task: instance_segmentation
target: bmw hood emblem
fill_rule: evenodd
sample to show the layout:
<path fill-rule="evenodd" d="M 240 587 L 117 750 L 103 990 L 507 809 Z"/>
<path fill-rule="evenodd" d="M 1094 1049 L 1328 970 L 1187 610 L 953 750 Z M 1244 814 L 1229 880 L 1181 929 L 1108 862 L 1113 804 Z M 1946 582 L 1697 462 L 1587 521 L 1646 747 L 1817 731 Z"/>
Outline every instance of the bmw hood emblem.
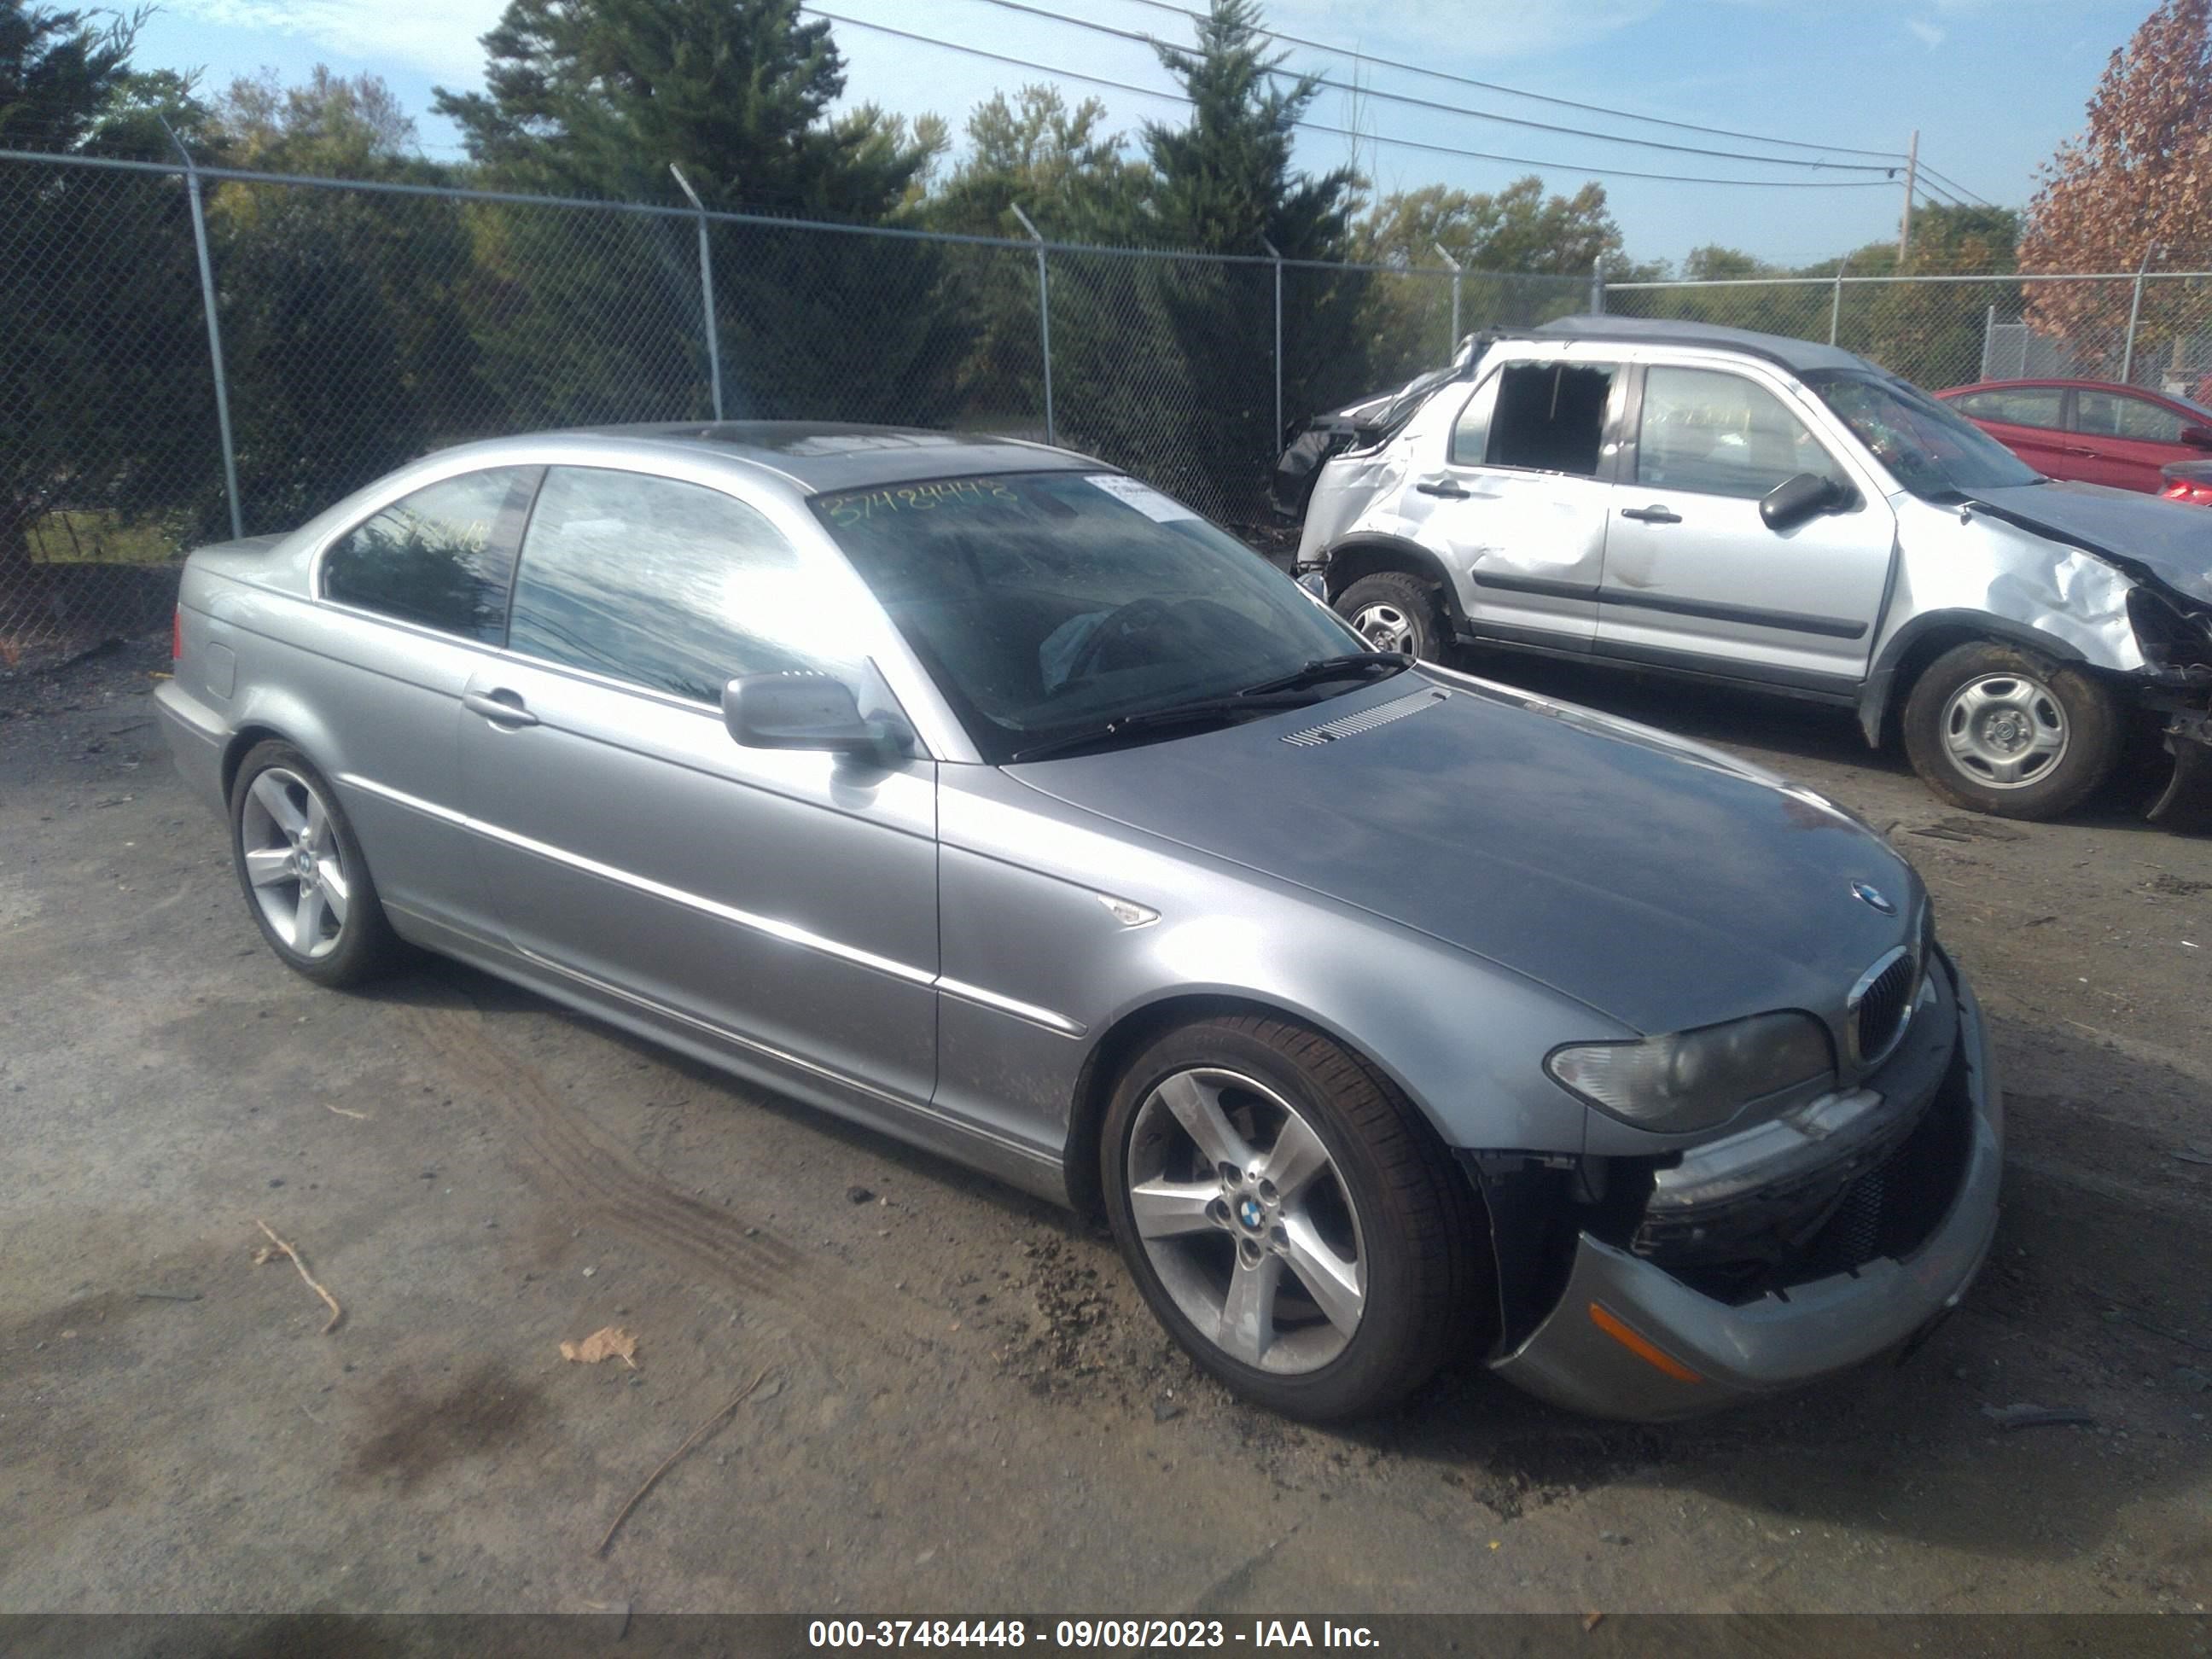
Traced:
<path fill-rule="evenodd" d="M 1897 914 L 1895 907 L 1881 890 L 1866 882 L 1855 880 L 1850 884 L 1850 890 L 1854 896 L 1881 915 L 1893 916 Z"/>

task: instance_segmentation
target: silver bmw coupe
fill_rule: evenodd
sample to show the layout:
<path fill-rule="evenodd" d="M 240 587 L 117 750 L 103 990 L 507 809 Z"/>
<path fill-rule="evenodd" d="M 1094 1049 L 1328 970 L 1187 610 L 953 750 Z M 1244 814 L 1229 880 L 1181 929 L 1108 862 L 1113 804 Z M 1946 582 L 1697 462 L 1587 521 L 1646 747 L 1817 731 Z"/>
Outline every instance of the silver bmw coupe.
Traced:
<path fill-rule="evenodd" d="M 1693 743 L 1373 650 L 1312 597 L 1179 503 L 1091 459 L 1051 447 L 904 430 L 729 423 L 555 433 L 447 450 L 391 474 L 294 532 L 200 550 L 186 563 L 162 721 L 181 773 L 226 819 L 248 912 L 281 960 L 322 985 L 360 983 L 413 945 L 459 958 L 753 1080 L 1068 1204 L 1102 1207 L 1146 1302 L 1198 1361 L 1243 1395 L 1304 1419 L 1367 1413 L 1404 1395 L 1455 1352 L 1566 1407 L 1661 1419 L 1774 1393 L 1917 1341 L 1965 1293 L 1995 1229 L 2002 1119 L 1988 1035 L 1971 990 L 1936 941 L 1923 884 L 1878 836 L 1821 797 Z"/>

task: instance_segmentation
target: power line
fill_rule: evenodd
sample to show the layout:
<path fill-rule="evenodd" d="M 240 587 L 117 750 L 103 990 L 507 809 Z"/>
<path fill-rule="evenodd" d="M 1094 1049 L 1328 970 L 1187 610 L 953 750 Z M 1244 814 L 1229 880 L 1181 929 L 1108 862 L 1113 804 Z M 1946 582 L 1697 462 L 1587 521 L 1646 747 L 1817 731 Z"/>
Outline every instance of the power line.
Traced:
<path fill-rule="evenodd" d="M 1923 157 L 1920 163 L 1921 172 L 1940 180 L 1959 194 L 1965 200 L 1980 207 L 1991 208 L 1996 204 L 1960 185 L 1929 165 Z"/>
<path fill-rule="evenodd" d="M 1683 122 L 1532 92 L 1270 29 L 1261 27 L 1255 32 L 1272 40 L 1410 73 L 1577 111 L 1685 131 L 1783 147 L 1904 160 L 1904 152 L 1814 143 Z M 1131 0 L 1134 3 L 1194 21 L 1204 21 L 1201 15 L 1165 0 Z"/>
<path fill-rule="evenodd" d="M 1491 153 L 1405 138 L 1373 135 L 1326 124 L 1301 120 L 1292 124 L 1299 129 L 1328 136 L 1464 158 L 1601 176 L 1721 185 L 1786 189 L 1889 188 L 1892 181 L 1884 179 L 1800 180 L 1680 175 Z M 919 34 L 887 25 L 847 17 L 808 3 L 801 9 L 826 21 L 1012 66 L 1042 75 L 1187 105 L 1193 101 L 1183 94 L 1067 70 L 1003 53 Z"/>
<path fill-rule="evenodd" d="M 1273 67 L 1265 71 L 1277 78 L 1299 81 L 1373 100 L 1542 131 L 1686 155 L 1743 161 L 1760 164 L 1842 172 L 1894 173 L 1894 164 L 1794 160 L 1610 133 L 1465 107 L 1416 96 L 1352 85 L 1322 76 Z M 1145 33 L 1069 15 L 1018 0 L 981 0 L 982 3 L 1158 48 L 1187 51 Z"/>

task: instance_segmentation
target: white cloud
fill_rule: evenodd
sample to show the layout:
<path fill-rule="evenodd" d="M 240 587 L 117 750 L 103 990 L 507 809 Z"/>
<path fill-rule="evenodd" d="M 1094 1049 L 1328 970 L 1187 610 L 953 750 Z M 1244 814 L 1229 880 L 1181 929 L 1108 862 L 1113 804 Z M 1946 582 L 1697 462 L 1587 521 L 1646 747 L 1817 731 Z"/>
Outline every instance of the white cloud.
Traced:
<path fill-rule="evenodd" d="M 1909 31 L 1931 50 L 1940 47 L 1947 38 L 1946 30 L 1933 23 L 1917 19 L 1908 20 L 1905 26 Z"/>
<path fill-rule="evenodd" d="M 226 27 L 266 31 L 294 37 L 331 53 L 374 62 L 398 61 L 450 86 L 473 86 L 481 76 L 484 58 L 479 38 L 495 26 L 504 7 L 501 0 L 170 0 L 174 14 Z"/>

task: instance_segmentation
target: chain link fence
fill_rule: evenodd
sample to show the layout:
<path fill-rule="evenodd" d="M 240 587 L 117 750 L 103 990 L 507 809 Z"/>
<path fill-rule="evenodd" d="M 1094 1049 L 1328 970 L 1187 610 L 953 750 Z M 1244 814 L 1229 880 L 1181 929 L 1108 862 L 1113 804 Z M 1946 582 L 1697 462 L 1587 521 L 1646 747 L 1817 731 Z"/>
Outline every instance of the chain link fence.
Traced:
<path fill-rule="evenodd" d="M 2212 383 L 2212 273 L 2170 270 L 2073 276 L 1936 275 L 1896 277 L 1822 277 L 1613 284 L 1605 289 L 1606 309 L 1619 314 L 1698 320 L 1838 344 L 1925 387 L 1938 390 L 1989 379 L 2080 378 L 2134 385 L 2203 400 Z"/>
<path fill-rule="evenodd" d="M 775 418 L 919 425 L 1049 440 L 1098 455 L 1264 542 L 1266 477 L 1286 422 L 1395 384 L 1446 359 L 1457 331 L 1542 321 L 1586 304 L 1588 283 L 1001 240 L 372 181 L 307 179 L 167 163 L 0 151 L 0 673 L 167 623 L 182 553 L 205 541 L 285 530 L 410 458 L 453 443 L 514 431 L 635 421 Z"/>

